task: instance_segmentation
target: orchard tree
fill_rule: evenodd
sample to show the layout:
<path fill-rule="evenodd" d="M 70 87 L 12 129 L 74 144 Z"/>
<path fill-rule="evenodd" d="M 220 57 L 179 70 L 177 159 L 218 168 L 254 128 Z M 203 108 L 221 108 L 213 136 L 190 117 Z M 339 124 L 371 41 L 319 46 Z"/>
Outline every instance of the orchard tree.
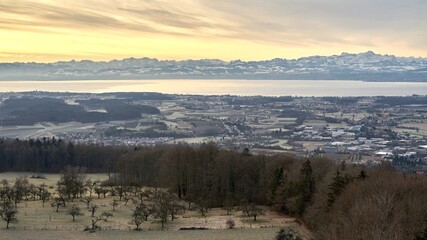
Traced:
<path fill-rule="evenodd" d="M 134 230 L 140 230 L 140 226 L 145 220 L 146 222 L 146 217 L 145 217 L 143 212 L 141 208 L 138 207 L 134 209 L 132 215 L 132 219 L 131 223 L 135 224 L 136 225 L 136 229 Z"/>
<path fill-rule="evenodd" d="M 253 217 L 253 221 L 256 221 L 258 216 L 263 215 L 265 214 L 264 210 L 258 207 L 254 204 L 254 203 L 250 205 L 247 211 L 247 215 Z"/>
<path fill-rule="evenodd" d="M 103 192 L 103 188 L 101 187 L 96 187 L 95 186 L 94 191 L 97 195 L 98 197 L 99 200 L 100 198 L 100 196 Z"/>
<path fill-rule="evenodd" d="M 17 221 L 16 217 L 17 211 L 15 206 L 11 203 L 7 201 L 5 201 L 0 208 L 0 215 L 3 220 L 6 221 L 6 229 L 10 228 L 9 227 L 9 223 Z"/>
<path fill-rule="evenodd" d="M 94 192 L 95 184 L 96 186 L 97 182 L 94 182 L 90 179 L 88 179 L 85 183 L 84 185 L 87 192 L 88 190 L 89 194 L 89 197 L 91 197 L 93 192 Z"/>
<path fill-rule="evenodd" d="M 186 208 L 180 204 L 178 200 L 179 200 L 178 197 L 171 193 L 168 193 L 167 200 L 168 202 L 167 207 L 168 205 L 169 214 L 171 215 L 171 219 L 172 221 L 176 219 L 175 216 L 182 210 Z"/>
<path fill-rule="evenodd" d="M 55 197 L 53 202 L 51 204 L 52 207 L 56 207 L 56 212 L 58 212 L 60 207 L 66 207 L 65 199 L 62 197 Z"/>
<path fill-rule="evenodd" d="M 128 187 L 120 185 L 116 186 L 112 186 L 112 191 L 114 194 L 115 195 L 119 196 L 119 201 L 121 201 L 124 196 L 127 195 L 128 191 L 129 191 Z"/>
<path fill-rule="evenodd" d="M 30 189 L 30 185 L 27 177 L 18 177 L 17 179 L 16 177 L 15 183 L 12 190 L 14 202 L 14 203 L 16 207 L 18 202 L 19 203 L 24 197 L 28 196 Z"/>
<path fill-rule="evenodd" d="M 115 210 L 115 208 L 119 205 L 119 201 L 115 199 L 109 204 L 112 206 L 114 212 Z"/>
<path fill-rule="evenodd" d="M 230 198 L 232 197 L 227 197 L 225 201 L 224 200 L 224 205 L 223 209 L 225 209 L 227 213 L 227 215 L 230 215 L 234 208 L 234 201 Z"/>
<path fill-rule="evenodd" d="M 96 224 L 101 221 L 107 222 L 109 217 L 113 217 L 113 215 L 112 214 L 107 212 L 103 212 L 102 214 L 98 216 L 94 219 L 92 219 L 91 224 L 91 230 L 94 231 L 97 229 L 100 229 Z"/>
<path fill-rule="evenodd" d="M 89 208 L 91 212 L 91 217 L 94 217 L 94 215 L 96 211 L 97 208 L 98 210 L 98 206 L 96 204 L 92 203 Z"/>
<path fill-rule="evenodd" d="M 89 209 L 92 202 L 93 202 L 93 198 L 89 196 L 88 197 L 84 197 L 81 201 L 85 203 L 87 207 L 87 209 Z"/>
<path fill-rule="evenodd" d="M 206 217 L 206 213 L 208 212 L 208 203 L 207 201 L 203 199 L 200 199 L 197 201 L 197 205 L 193 207 L 197 208 L 198 212 L 200 212 L 203 217 Z"/>
<path fill-rule="evenodd" d="M 153 217 L 157 219 L 161 222 L 162 228 L 163 229 L 166 222 L 167 222 L 169 214 L 170 204 L 170 194 L 159 190 L 155 190 L 153 193 L 152 200 L 154 205 L 153 208 Z"/>
<path fill-rule="evenodd" d="M 72 216 L 73 220 L 73 222 L 75 221 L 75 217 L 78 216 L 82 216 L 83 214 L 78 206 L 73 205 L 69 210 L 68 208 L 67 214 Z"/>
<path fill-rule="evenodd" d="M 140 203 L 134 203 L 135 205 L 135 210 L 136 210 L 144 216 L 144 220 L 147 221 L 149 216 L 153 214 L 153 205 L 148 205 L 142 202 Z"/>
<path fill-rule="evenodd" d="M 48 190 L 44 189 L 43 189 L 41 190 L 40 190 L 38 194 L 39 194 L 39 197 L 42 202 L 42 206 L 44 207 L 45 206 L 45 202 L 49 200 L 51 198 L 51 194 Z"/>
<path fill-rule="evenodd" d="M 12 189 L 9 183 L 10 182 L 5 179 L 3 179 L 0 183 L 0 200 L 3 201 L 12 201 Z"/>
<path fill-rule="evenodd" d="M 60 179 L 57 184 L 58 192 L 60 195 L 65 196 L 69 199 L 72 200 L 82 195 L 83 195 L 85 188 L 84 183 L 85 177 L 86 177 L 84 173 L 86 171 L 82 168 L 78 167 L 73 167 L 67 166 L 64 170 Z"/>

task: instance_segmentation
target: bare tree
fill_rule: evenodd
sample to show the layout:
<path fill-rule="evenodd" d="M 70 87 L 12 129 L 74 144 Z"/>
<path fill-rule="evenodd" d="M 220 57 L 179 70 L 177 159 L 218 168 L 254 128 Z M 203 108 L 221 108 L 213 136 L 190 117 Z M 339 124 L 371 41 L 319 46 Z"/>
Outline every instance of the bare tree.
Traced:
<path fill-rule="evenodd" d="M 256 221 L 258 216 L 263 215 L 265 214 L 264 210 L 258 207 L 254 204 L 251 204 L 248 209 L 247 212 L 248 216 L 249 216 L 253 217 L 253 221 Z"/>
<path fill-rule="evenodd" d="M 234 201 L 230 198 L 228 196 L 224 202 L 224 206 L 223 209 L 225 209 L 227 213 L 227 215 L 231 215 L 229 214 L 233 211 L 234 205 Z"/>
<path fill-rule="evenodd" d="M 100 221 L 102 221 L 107 222 L 109 217 L 113 217 L 113 215 L 112 214 L 107 212 L 103 212 L 103 213 L 94 219 L 92 219 L 91 228 L 92 231 L 95 231 L 96 229 L 100 229 L 96 224 Z"/>
<path fill-rule="evenodd" d="M 169 211 L 170 216 L 171 214 L 171 219 L 172 221 L 176 219 L 175 216 L 182 210 L 186 208 L 178 202 L 178 197 L 173 194 L 169 194 L 168 199 L 168 204 L 167 204 Z"/>
<path fill-rule="evenodd" d="M 67 198 L 72 200 L 82 195 L 83 195 L 85 187 L 84 185 L 85 173 L 84 175 L 85 170 L 83 168 L 75 167 L 71 167 L 67 166 L 64 170 L 60 180 L 58 181 L 57 186 L 58 193 L 63 196 L 66 196 Z"/>
<path fill-rule="evenodd" d="M 135 208 L 136 209 L 144 216 L 145 220 L 146 221 L 147 221 L 149 216 L 153 214 L 153 205 L 148 205 L 143 202 L 139 203 L 138 202 L 134 202 Z"/>
<path fill-rule="evenodd" d="M 94 215 L 96 211 L 96 209 L 99 207 L 95 204 L 94 203 L 90 204 L 90 208 L 89 206 L 91 213 L 91 217 L 94 217 Z"/>
<path fill-rule="evenodd" d="M 102 193 L 104 198 L 106 198 L 106 194 L 110 192 L 107 188 L 103 187 L 102 189 L 101 187 L 101 193 Z"/>
<path fill-rule="evenodd" d="M 242 211 L 242 213 L 249 217 L 250 215 L 249 213 L 250 205 L 246 199 L 242 199 L 240 202 L 240 205 L 242 206 L 238 207 L 238 210 Z"/>
<path fill-rule="evenodd" d="M 112 191 L 117 195 L 119 196 L 119 200 L 121 201 L 123 197 L 127 194 L 128 190 L 129 189 L 125 186 L 120 185 L 118 186 L 114 186 L 112 187 Z"/>
<path fill-rule="evenodd" d="M 80 200 L 86 204 L 88 210 L 90 208 L 90 204 L 93 202 L 93 198 L 90 196 L 86 197 L 85 197 L 82 199 Z"/>
<path fill-rule="evenodd" d="M 60 207 L 66 207 L 65 199 L 61 197 L 55 197 L 53 202 L 51 204 L 52 207 L 56 207 L 56 212 L 58 212 Z"/>
<path fill-rule="evenodd" d="M 170 198 L 169 193 L 163 192 L 164 191 L 155 190 L 152 196 L 153 206 L 153 217 L 160 220 L 163 229 L 166 222 L 167 222 L 169 214 L 169 207 L 170 201 L 169 203 Z"/>
<path fill-rule="evenodd" d="M 12 193 L 11 185 L 10 187 L 9 181 L 8 181 L 5 179 L 3 179 L 0 184 L 1 184 L 0 191 L 0 200 L 5 201 L 12 201 L 12 196 L 13 198 L 11 191 Z"/>
<path fill-rule="evenodd" d="M 13 206 L 13 204 L 7 201 L 3 203 L 0 209 L 0 215 L 3 220 L 6 221 L 6 229 L 10 228 L 9 227 L 9 223 L 12 222 L 17 221 L 16 218 L 17 211 L 15 206 Z"/>
<path fill-rule="evenodd" d="M 115 211 L 115 206 L 116 208 L 119 204 L 119 201 L 115 199 L 109 204 L 113 207 L 113 211 Z"/>
<path fill-rule="evenodd" d="M 127 206 L 128 202 L 133 198 L 129 195 L 125 195 L 123 198 L 123 199 L 125 202 L 125 206 Z"/>
<path fill-rule="evenodd" d="M 15 183 L 12 190 L 14 202 L 14 203 L 16 207 L 18 202 L 19 203 L 22 199 L 28 195 L 30 188 L 29 189 L 30 185 L 27 177 L 18 177 L 17 179 L 16 177 Z"/>
<path fill-rule="evenodd" d="M 140 226 L 146 219 L 143 212 L 139 207 L 135 208 L 132 214 L 132 219 L 131 223 L 135 224 L 136 225 L 136 229 L 134 230 L 140 230 Z"/>
<path fill-rule="evenodd" d="M 193 209 L 197 209 L 198 213 L 199 211 L 203 217 L 206 217 L 206 213 L 208 212 L 208 205 L 207 201 L 203 199 L 199 199 L 197 202 L 197 205 L 193 206 Z"/>
<path fill-rule="evenodd" d="M 28 192 L 31 197 L 33 201 L 36 201 L 36 199 L 39 195 L 38 194 L 38 189 L 34 184 L 30 184 L 29 187 L 29 188 Z"/>
<path fill-rule="evenodd" d="M 43 183 L 39 186 L 38 187 L 38 193 L 37 193 L 39 197 L 39 198 L 42 202 L 42 206 L 44 207 L 45 206 L 45 202 L 49 200 L 51 198 L 51 194 L 47 189 L 46 191 L 46 187 L 47 185 Z"/>
<path fill-rule="evenodd" d="M 88 179 L 85 183 L 84 185 L 86 190 L 89 192 L 89 197 L 91 197 L 94 190 L 96 184 L 97 184 L 96 182 L 92 182 L 91 179 Z"/>
<path fill-rule="evenodd" d="M 113 217 L 113 214 L 112 214 L 108 212 L 104 212 L 101 214 L 105 220 L 106 223 L 108 220 L 108 218 Z"/>
<path fill-rule="evenodd" d="M 69 210 L 68 208 L 67 214 L 72 216 L 73 220 L 73 222 L 75 221 L 75 217 L 78 216 L 82 216 L 83 214 L 78 206 L 73 205 Z"/>
<path fill-rule="evenodd" d="M 102 195 L 103 191 L 102 187 L 95 187 L 94 190 L 94 191 L 97 195 L 99 200 L 101 193 Z"/>

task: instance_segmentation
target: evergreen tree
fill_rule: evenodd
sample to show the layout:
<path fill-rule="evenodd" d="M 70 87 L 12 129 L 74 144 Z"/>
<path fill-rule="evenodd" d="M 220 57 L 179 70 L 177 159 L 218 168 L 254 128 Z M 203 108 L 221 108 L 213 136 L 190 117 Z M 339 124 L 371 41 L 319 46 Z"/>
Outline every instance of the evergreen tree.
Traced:
<path fill-rule="evenodd" d="M 281 167 L 276 169 L 275 169 L 273 173 L 273 178 L 271 184 L 271 199 L 275 200 L 274 199 L 276 198 L 276 194 L 277 190 L 281 184 L 282 184 L 284 180 L 283 173 L 283 168 Z"/>
<path fill-rule="evenodd" d="M 332 182 L 329 186 L 328 199 L 328 206 L 332 206 L 332 205 L 337 198 L 341 193 L 349 182 L 350 182 L 350 178 L 347 176 L 343 176 L 339 170 L 337 170 L 334 177 Z"/>
<path fill-rule="evenodd" d="M 311 203 L 315 188 L 315 180 L 313 175 L 313 171 L 311 165 L 311 163 L 308 159 L 303 165 L 300 172 L 300 179 L 299 183 L 301 196 L 304 203 Z"/>
<path fill-rule="evenodd" d="M 361 180 L 365 180 L 367 178 L 367 174 L 365 170 L 366 169 L 362 169 L 357 177 L 357 178 Z"/>
<path fill-rule="evenodd" d="M 298 214 L 301 216 L 304 212 L 305 208 L 307 204 L 311 204 L 312 202 L 314 191 L 315 184 L 314 181 L 313 170 L 311 166 L 310 160 L 307 159 L 302 166 L 299 177 L 298 192 L 298 197 L 296 200 Z"/>

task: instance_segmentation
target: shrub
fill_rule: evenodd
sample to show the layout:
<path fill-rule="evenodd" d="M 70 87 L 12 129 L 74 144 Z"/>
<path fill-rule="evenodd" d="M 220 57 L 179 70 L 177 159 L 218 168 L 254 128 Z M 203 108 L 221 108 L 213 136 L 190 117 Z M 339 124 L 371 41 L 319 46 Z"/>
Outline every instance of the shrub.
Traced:
<path fill-rule="evenodd" d="M 296 232 L 291 229 L 287 228 L 282 228 L 276 235 L 275 240 L 302 240 L 302 239 Z"/>
<path fill-rule="evenodd" d="M 229 229 L 233 229 L 235 226 L 235 221 L 232 219 L 228 219 L 226 222 L 226 224 L 228 228 Z"/>

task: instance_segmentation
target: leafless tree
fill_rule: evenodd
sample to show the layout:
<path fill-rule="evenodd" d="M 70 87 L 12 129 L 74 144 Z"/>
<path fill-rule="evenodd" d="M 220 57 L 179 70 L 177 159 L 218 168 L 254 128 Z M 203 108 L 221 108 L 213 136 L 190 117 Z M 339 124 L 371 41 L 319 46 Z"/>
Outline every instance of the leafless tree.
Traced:
<path fill-rule="evenodd" d="M 140 230 L 140 226 L 145 220 L 146 222 L 146 217 L 145 217 L 143 212 L 142 209 L 137 207 L 137 208 L 134 209 L 132 215 L 132 219 L 131 223 L 135 224 L 136 225 L 136 229 L 134 230 Z"/>
<path fill-rule="evenodd" d="M 65 199 L 62 197 L 55 197 L 53 202 L 51 204 L 52 207 L 56 207 L 56 212 L 58 212 L 60 207 L 66 207 Z"/>
<path fill-rule="evenodd" d="M 17 211 L 15 206 L 11 203 L 7 201 L 4 201 L 0 208 L 0 215 L 3 220 L 6 221 L 6 229 L 10 228 L 9 227 L 9 223 L 17 221 L 16 218 Z"/>
<path fill-rule="evenodd" d="M 76 167 L 71 167 L 67 166 L 64 170 L 60 179 L 57 184 L 57 190 L 59 194 L 67 198 L 72 200 L 82 195 L 83 195 L 85 187 L 84 184 L 85 177 L 86 177 L 84 173 L 86 171 L 82 168 Z"/>
<path fill-rule="evenodd" d="M 82 199 L 80 200 L 86 204 L 88 210 L 90 208 L 90 204 L 93 202 L 93 198 L 90 196 L 86 197 L 85 197 Z"/>
<path fill-rule="evenodd" d="M 96 204 L 92 203 L 89 208 L 91 212 L 91 217 L 94 217 L 94 215 L 96 211 L 97 208 L 98 210 L 98 206 Z"/>
<path fill-rule="evenodd" d="M 88 179 L 85 183 L 85 185 L 84 185 L 86 189 L 89 193 L 89 197 L 91 197 L 94 190 L 95 186 L 97 183 L 98 182 L 94 182 L 90 179 Z"/>
<path fill-rule="evenodd" d="M 113 207 L 113 211 L 115 211 L 115 208 L 119 205 L 119 201 L 115 199 L 109 204 Z"/>
<path fill-rule="evenodd" d="M 247 212 L 248 215 L 252 217 L 253 217 L 253 221 L 256 221 L 258 216 L 266 214 L 264 213 L 266 212 L 262 209 L 258 207 L 254 204 L 251 204 L 248 209 Z"/>
<path fill-rule="evenodd" d="M 73 222 L 75 221 L 75 217 L 78 216 L 82 216 L 83 214 L 78 206 L 72 205 L 70 209 L 68 209 L 67 214 L 72 216 L 73 220 Z"/>
<path fill-rule="evenodd" d="M 107 222 L 109 217 L 113 217 L 113 215 L 112 214 L 107 212 L 103 212 L 102 214 L 98 216 L 94 219 L 92 219 L 91 224 L 91 230 L 94 231 L 97 229 L 101 229 L 96 225 L 99 221 L 102 221 Z"/>

